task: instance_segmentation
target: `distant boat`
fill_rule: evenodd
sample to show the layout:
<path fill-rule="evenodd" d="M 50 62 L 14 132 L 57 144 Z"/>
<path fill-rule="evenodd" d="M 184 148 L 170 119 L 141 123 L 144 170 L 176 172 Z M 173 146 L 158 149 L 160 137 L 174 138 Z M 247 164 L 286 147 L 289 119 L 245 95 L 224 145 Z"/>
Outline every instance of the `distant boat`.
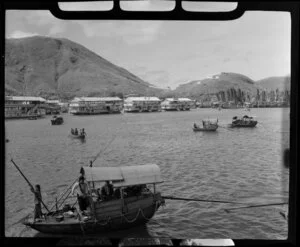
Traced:
<path fill-rule="evenodd" d="M 218 119 L 216 120 L 211 120 L 207 119 L 209 120 L 202 120 L 202 123 L 203 127 L 198 126 L 196 123 L 194 124 L 193 129 L 195 131 L 216 131 L 218 127 Z"/>
<path fill-rule="evenodd" d="M 9 139 L 6 139 L 6 143 L 9 142 Z"/>
<path fill-rule="evenodd" d="M 76 134 L 71 130 L 70 135 L 72 138 L 75 138 L 84 140 L 86 137 L 86 133 L 84 132 L 85 133 L 79 132 Z"/>
<path fill-rule="evenodd" d="M 51 120 L 51 124 L 54 125 L 61 125 L 64 121 L 62 117 L 58 116 L 53 116 L 53 118 Z"/>
<path fill-rule="evenodd" d="M 34 223 L 33 218 L 28 216 L 22 223 L 42 233 L 61 234 L 94 234 L 100 232 L 104 232 L 125 229 L 147 223 L 153 217 L 156 212 L 165 202 L 160 193 L 156 191 L 155 184 L 164 182 L 161 178 L 159 166 L 152 164 L 148 165 L 116 167 L 83 167 L 86 181 L 93 187 L 92 184 L 96 184 L 96 188 L 100 184 L 106 181 L 112 181 L 114 190 L 113 195 L 109 198 L 103 199 L 98 196 L 94 197 L 90 190 L 89 202 L 90 200 L 89 213 L 82 212 L 75 207 L 71 207 L 70 204 L 65 204 L 62 208 L 46 213 L 45 217 L 37 219 Z M 153 189 L 147 188 L 148 184 L 152 185 Z"/>
<path fill-rule="evenodd" d="M 32 116 L 28 117 L 28 120 L 37 120 L 38 119 L 37 116 Z"/>
<path fill-rule="evenodd" d="M 254 127 L 256 126 L 258 122 L 252 117 L 250 117 L 246 115 L 245 115 L 241 118 L 236 117 L 238 116 L 233 117 L 232 122 L 233 123 L 229 124 L 229 127 L 233 128 L 234 127 Z"/>

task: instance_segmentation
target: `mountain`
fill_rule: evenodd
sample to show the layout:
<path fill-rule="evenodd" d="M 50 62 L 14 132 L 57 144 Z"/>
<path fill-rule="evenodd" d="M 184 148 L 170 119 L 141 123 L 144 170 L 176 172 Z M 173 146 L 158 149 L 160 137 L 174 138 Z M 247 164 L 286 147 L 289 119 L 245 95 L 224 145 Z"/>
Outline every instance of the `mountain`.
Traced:
<path fill-rule="evenodd" d="M 281 77 L 270 77 L 266 78 L 256 81 L 256 84 L 261 87 L 267 90 L 274 90 L 278 89 L 281 91 L 286 90 L 290 91 L 290 76 L 283 76 Z"/>
<path fill-rule="evenodd" d="M 216 94 L 220 92 L 225 92 L 231 89 L 240 90 L 246 93 L 253 95 L 257 92 L 257 89 L 263 89 L 258 85 L 251 79 L 243 75 L 235 73 L 227 73 L 223 72 L 221 73 L 205 79 L 199 80 L 195 80 L 179 86 L 174 90 L 174 94 L 179 95 L 186 96 L 195 97 L 203 95 L 211 95 Z"/>
<path fill-rule="evenodd" d="M 130 94 L 155 94 L 163 91 L 154 87 L 123 68 L 117 66 L 81 45 L 67 39 L 38 36 L 18 39 L 5 39 L 5 91 L 6 95 L 26 95 L 48 97 L 56 97 L 71 98 L 75 96 L 110 96 Z"/>

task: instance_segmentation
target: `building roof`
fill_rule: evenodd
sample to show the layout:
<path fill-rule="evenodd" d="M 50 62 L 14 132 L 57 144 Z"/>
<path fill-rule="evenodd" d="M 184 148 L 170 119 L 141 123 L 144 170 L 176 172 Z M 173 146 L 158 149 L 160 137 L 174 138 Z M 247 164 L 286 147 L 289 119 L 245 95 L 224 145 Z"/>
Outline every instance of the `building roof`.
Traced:
<path fill-rule="evenodd" d="M 145 165 L 134 166 L 112 167 L 83 167 L 85 174 L 86 181 L 91 182 L 97 182 L 112 181 L 115 187 L 129 186 L 134 185 L 154 183 L 162 183 L 163 181 L 160 175 L 160 171 L 159 167 L 155 164 L 147 164 Z"/>
<path fill-rule="evenodd" d="M 124 100 L 127 101 L 161 101 L 159 98 L 155 97 L 148 97 L 145 96 L 141 97 L 128 97 Z"/>
<path fill-rule="evenodd" d="M 188 98 L 167 98 L 164 100 L 171 101 L 183 101 L 181 102 L 186 101 L 194 101 Z"/>
<path fill-rule="evenodd" d="M 118 97 L 76 97 L 71 101 L 73 102 L 86 101 L 86 102 L 103 101 L 121 101 L 123 100 Z"/>
<path fill-rule="evenodd" d="M 46 103 L 54 103 L 59 104 L 61 102 L 58 100 L 46 100 Z"/>
<path fill-rule="evenodd" d="M 27 96 L 7 96 L 6 95 L 5 100 L 18 101 L 38 101 L 43 102 L 47 101 L 45 99 L 41 97 Z"/>

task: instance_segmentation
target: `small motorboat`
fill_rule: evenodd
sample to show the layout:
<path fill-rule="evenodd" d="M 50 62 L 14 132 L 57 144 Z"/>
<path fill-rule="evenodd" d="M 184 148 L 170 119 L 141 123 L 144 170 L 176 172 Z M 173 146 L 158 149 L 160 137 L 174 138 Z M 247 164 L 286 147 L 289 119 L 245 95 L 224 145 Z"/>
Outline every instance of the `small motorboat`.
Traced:
<path fill-rule="evenodd" d="M 194 124 L 193 129 L 195 131 L 216 131 L 218 127 L 218 119 L 216 120 L 212 120 L 208 119 L 206 120 L 202 120 L 202 123 L 203 127 L 198 126 L 195 122 Z"/>
<path fill-rule="evenodd" d="M 229 127 L 233 128 L 234 127 L 255 127 L 257 124 L 258 123 L 257 120 L 254 119 L 254 117 L 250 117 L 246 115 L 245 115 L 241 118 L 236 117 L 238 116 L 233 117 L 232 122 L 233 123 L 229 124 Z"/>
<path fill-rule="evenodd" d="M 53 118 L 51 120 L 51 124 L 54 125 L 61 125 L 64 121 L 62 117 L 60 116 L 53 116 Z"/>

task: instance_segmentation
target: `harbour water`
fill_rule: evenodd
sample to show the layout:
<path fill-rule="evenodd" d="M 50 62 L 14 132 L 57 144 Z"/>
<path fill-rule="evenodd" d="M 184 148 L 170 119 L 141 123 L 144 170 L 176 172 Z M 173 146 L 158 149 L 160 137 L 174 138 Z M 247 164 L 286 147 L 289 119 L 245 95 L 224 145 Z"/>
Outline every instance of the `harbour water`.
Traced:
<path fill-rule="evenodd" d="M 51 126 L 50 116 L 36 120 L 5 120 L 5 138 L 10 140 L 6 143 L 5 182 L 5 234 L 8 238 L 13 236 L 32 237 L 50 237 L 22 225 L 21 220 L 28 214 L 32 212 L 34 207 L 33 196 L 27 184 L 10 161 L 12 157 L 32 183 L 41 185 L 43 200 L 48 205 L 53 205 L 53 199 L 67 188 L 79 174 L 80 167 L 86 165 L 102 150 L 100 157 L 95 162 L 95 166 L 111 166 L 138 165 L 153 163 L 159 165 L 164 182 L 157 187 L 166 196 L 219 200 L 257 204 L 288 202 L 288 189 L 289 171 L 283 165 L 283 150 L 289 146 L 289 108 L 253 108 L 249 113 L 242 109 L 226 109 L 220 110 L 203 108 L 180 112 L 131 113 L 111 115 L 79 116 L 64 114 L 64 125 Z M 287 205 L 262 207 L 236 210 L 228 212 L 223 210 L 241 205 L 231 204 L 166 200 L 166 205 L 158 211 L 146 226 L 112 233 L 101 234 L 97 236 L 132 237 L 209 238 L 253 239 L 287 239 L 287 219 L 282 216 L 281 212 L 287 213 Z M 242 116 L 246 114 L 257 117 L 258 123 L 256 128 L 245 128 L 229 129 L 224 127 L 231 122 L 232 116 Z M 220 126 L 216 132 L 193 132 L 192 126 L 195 121 L 200 124 L 203 118 L 218 118 Z M 69 137 L 70 128 L 84 128 L 88 135 L 85 142 Z"/>

